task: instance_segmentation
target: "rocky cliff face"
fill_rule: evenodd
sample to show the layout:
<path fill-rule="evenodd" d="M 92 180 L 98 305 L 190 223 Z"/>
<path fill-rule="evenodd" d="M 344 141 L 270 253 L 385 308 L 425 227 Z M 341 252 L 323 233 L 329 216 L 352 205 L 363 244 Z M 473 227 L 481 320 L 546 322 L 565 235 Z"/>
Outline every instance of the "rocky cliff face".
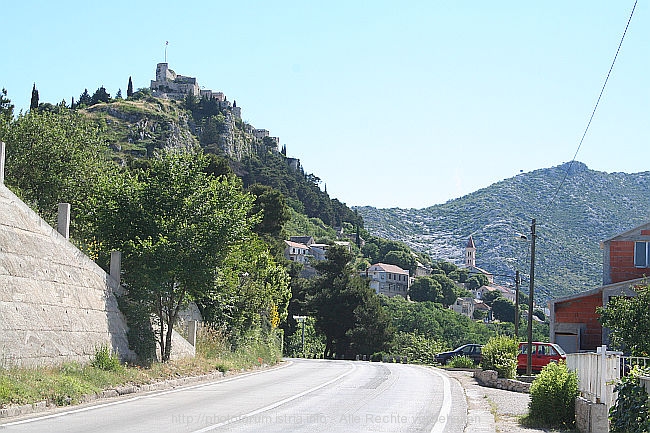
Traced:
<path fill-rule="evenodd" d="M 235 160 L 240 160 L 253 152 L 260 143 L 252 134 L 253 127 L 236 118 L 230 111 L 225 111 L 222 119 L 218 120 L 216 128 L 211 134 L 207 130 L 215 125 L 200 126 L 194 121 L 190 112 L 184 109 L 182 101 L 150 98 L 146 100 L 128 100 L 115 101 L 108 104 L 97 104 L 85 110 L 86 114 L 96 120 L 105 127 L 110 147 L 124 158 L 131 156 L 150 156 L 156 149 L 173 148 L 191 148 L 201 144 L 208 152 L 222 153 Z"/>

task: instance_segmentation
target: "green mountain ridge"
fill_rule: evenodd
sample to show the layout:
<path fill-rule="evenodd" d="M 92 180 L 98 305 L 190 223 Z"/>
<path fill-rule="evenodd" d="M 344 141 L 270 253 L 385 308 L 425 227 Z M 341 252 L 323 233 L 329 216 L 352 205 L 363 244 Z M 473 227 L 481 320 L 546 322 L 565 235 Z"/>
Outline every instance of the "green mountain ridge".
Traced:
<path fill-rule="evenodd" d="M 378 236 L 404 242 L 416 251 L 426 252 L 435 260 L 444 260 L 463 265 L 465 244 L 471 234 L 477 246 L 476 265 L 496 275 L 496 280 L 504 284 L 512 283 L 516 269 L 521 271 L 524 281 L 521 288 L 527 292 L 530 263 L 530 244 L 517 239 L 523 234 L 530 238 L 531 219 L 536 218 L 535 299 L 542 301 L 598 287 L 602 284 L 602 254 L 600 242 L 650 220 L 650 172 L 634 173 L 609 173 L 590 170 L 584 163 L 572 162 L 515 176 L 457 199 L 423 209 L 379 209 L 367 206 L 354 208 L 364 219 L 366 230 Z"/>

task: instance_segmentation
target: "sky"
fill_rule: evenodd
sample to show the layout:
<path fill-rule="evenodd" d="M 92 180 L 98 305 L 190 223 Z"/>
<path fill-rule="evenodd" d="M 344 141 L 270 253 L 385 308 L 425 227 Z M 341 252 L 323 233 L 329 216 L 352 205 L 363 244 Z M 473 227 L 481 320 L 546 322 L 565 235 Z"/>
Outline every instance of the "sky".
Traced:
<path fill-rule="evenodd" d="M 305 172 L 318 176 L 330 195 L 351 206 L 422 208 L 446 202 L 521 173 L 556 166 L 573 159 L 616 52 L 635 0 L 459 1 L 416 0 L 410 1 L 215 1 L 41 1 L 7 1 L 1 12 L 3 35 L 0 39 L 0 83 L 18 110 L 27 110 L 34 82 L 43 103 L 76 100 L 86 87 L 91 94 L 102 85 L 113 97 L 120 88 L 124 95 L 130 75 L 136 88 L 148 87 L 155 74 L 156 64 L 166 60 L 177 74 L 196 77 L 201 87 L 223 92 L 242 109 L 242 118 L 255 127 L 269 130 L 287 149 L 287 156 L 299 158 Z M 650 170 L 650 4 L 642 0 L 637 5 L 620 52 L 597 111 L 576 159 L 599 171 L 633 173 Z"/>

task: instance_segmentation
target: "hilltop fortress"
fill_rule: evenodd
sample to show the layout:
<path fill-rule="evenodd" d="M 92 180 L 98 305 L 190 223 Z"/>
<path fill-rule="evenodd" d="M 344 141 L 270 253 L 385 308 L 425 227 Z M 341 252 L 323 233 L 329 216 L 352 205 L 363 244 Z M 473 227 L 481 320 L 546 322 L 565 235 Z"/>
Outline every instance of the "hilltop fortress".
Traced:
<path fill-rule="evenodd" d="M 216 99 L 222 107 L 230 109 L 236 118 L 241 119 L 241 108 L 237 106 L 235 101 L 232 105 L 227 99 L 223 92 L 217 92 L 207 89 L 201 89 L 195 77 L 189 77 L 177 74 L 168 67 L 168 63 L 158 63 L 156 69 L 156 79 L 151 81 L 150 88 L 152 90 L 153 96 L 168 99 L 183 99 L 189 94 L 198 97 L 212 99 Z"/>
<path fill-rule="evenodd" d="M 167 99 L 183 100 L 189 94 L 196 97 L 218 100 L 219 107 L 224 109 L 238 120 L 241 120 L 241 107 L 237 106 L 236 100 L 231 104 L 223 92 L 206 89 L 201 89 L 196 78 L 187 76 L 180 75 L 169 68 L 168 63 L 158 63 L 156 67 L 156 79 L 152 80 L 150 86 L 153 96 L 160 98 Z M 272 137 L 267 129 L 256 129 L 249 125 L 245 124 L 244 130 L 258 140 L 269 140 L 279 147 L 280 143 L 279 137 Z M 228 150 L 233 145 L 226 145 L 224 150 Z M 227 113 L 227 118 L 231 115 Z"/>

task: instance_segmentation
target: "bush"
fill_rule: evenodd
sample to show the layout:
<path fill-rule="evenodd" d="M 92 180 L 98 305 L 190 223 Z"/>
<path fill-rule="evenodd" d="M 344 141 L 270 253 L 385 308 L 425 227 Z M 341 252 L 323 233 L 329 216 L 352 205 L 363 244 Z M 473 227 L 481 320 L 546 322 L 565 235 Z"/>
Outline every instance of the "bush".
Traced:
<path fill-rule="evenodd" d="M 616 384 L 615 389 L 618 393 L 618 397 L 615 404 L 610 410 L 610 431 L 614 433 L 640 433 L 650 431 L 650 409 L 648 401 L 648 394 L 638 378 L 642 375 L 648 375 L 650 371 L 641 369 L 636 365 L 629 375 L 625 376 Z"/>
<path fill-rule="evenodd" d="M 565 362 L 556 363 L 552 362 L 545 366 L 530 387 L 529 420 L 533 423 L 549 427 L 561 426 L 570 427 L 575 423 L 575 398 L 579 395 L 577 373 L 568 371 Z"/>
<path fill-rule="evenodd" d="M 95 349 L 95 354 L 91 362 L 91 366 L 105 371 L 119 371 L 122 367 L 120 363 L 119 358 L 108 346 L 104 345 Z"/>
<path fill-rule="evenodd" d="M 451 358 L 451 360 L 446 364 L 451 368 L 472 368 L 475 366 L 473 360 L 467 356 L 463 355 L 461 356 L 455 356 Z"/>
<path fill-rule="evenodd" d="M 491 338 L 482 349 L 482 360 L 481 365 L 484 370 L 494 370 L 498 372 L 498 377 L 511 379 L 515 377 L 517 365 L 518 345 L 518 341 L 510 337 L 502 336 L 497 336 Z"/>

